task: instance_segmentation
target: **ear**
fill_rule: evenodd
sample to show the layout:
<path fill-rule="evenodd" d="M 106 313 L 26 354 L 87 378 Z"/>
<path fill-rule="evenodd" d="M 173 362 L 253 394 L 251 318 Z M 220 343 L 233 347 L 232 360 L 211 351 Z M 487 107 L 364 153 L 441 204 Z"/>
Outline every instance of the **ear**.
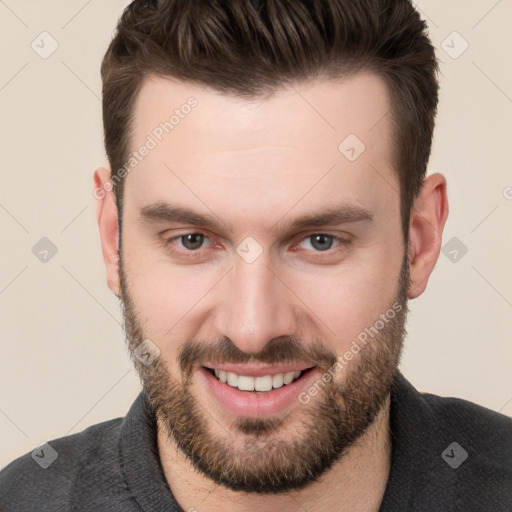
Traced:
<path fill-rule="evenodd" d="M 112 184 L 110 180 L 110 171 L 102 167 L 96 170 L 94 174 L 94 184 L 95 188 L 93 194 L 96 200 L 96 216 L 100 235 L 103 257 L 106 269 L 107 283 L 109 287 L 116 296 L 119 296 L 120 291 L 119 276 L 119 261 L 118 244 L 119 240 L 118 225 L 118 213 L 114 194 L 112 190 Z"/>
<path fill-rule="evenodd" d="M 423 293 L 436 263 L 441 249 L 443 229 L 449 212 L 446 185 L 446 180 L 443 175 L 437 173 L 427 177 L 424 181 L 419 195 L 414 202 L 410 218 L 408 247 L 410 266 L 410 284 L 408 292 L 409 299 L 414 299 Z"/>

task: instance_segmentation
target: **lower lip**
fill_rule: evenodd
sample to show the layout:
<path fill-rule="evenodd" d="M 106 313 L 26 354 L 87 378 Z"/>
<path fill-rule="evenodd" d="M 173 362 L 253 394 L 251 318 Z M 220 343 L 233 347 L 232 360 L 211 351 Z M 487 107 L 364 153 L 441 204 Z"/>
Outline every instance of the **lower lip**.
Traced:
<path fill-rule="evenodd" d="M 302 375 L 296 380 L 289 384 L 267 392 L 242 391 L 227 384 L 223 383 L 202 366 L 197 372 L 207 386 L 212 394 L 225 410 L 234 415 L 254 418 L 276 414 L 286 409 L 298 401 L 298 396 L 310 383 L 315 378 L 317 371 L 313 369 L 308 371 Z"/>

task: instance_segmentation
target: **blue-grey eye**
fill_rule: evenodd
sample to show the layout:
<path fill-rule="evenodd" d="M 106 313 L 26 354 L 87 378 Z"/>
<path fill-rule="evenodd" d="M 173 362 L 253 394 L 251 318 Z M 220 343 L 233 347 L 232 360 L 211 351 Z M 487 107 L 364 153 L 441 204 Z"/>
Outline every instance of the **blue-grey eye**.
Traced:
<path fill-rule="evenodd" d="M 329 250 L 333 246 L 334 237 L 329 235 L 321 234 L 316 234 L 309 237 L 307 237 L 311 240 L 311 244 L 316 250 L 321 251 Z"/>

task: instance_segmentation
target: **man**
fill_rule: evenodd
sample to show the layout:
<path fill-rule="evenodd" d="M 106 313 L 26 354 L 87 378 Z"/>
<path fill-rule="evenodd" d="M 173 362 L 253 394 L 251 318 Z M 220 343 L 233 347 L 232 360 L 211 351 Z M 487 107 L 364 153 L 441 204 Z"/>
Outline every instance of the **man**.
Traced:
<path fill-rule="evenodd" d="M 29 454 L 10 464 L 1 475 L 1 510 L 176 511 L 488 511 L 512 511 L 512 419 L 465 401 L 421 394 L 398 371 L 404 336 L 408 301 L 422 294 L 438 257 L 448 209 L 445 177 L 426 174 L 437 103 L 437 62 L 423 22 L 408 1 L 285 0 L 137 0 L 126 9 L 102 65 L 105 144 L 112 171 L 100 167 L 94 175 L 97 216 L 109 288 L 121 299 L 129 348 L 144 389 L 125 418 L 94 425 L 82 433 L 49 442 L 38 455 L 43 458 L 50 447 L 58 456 L 43 470 Z"/>

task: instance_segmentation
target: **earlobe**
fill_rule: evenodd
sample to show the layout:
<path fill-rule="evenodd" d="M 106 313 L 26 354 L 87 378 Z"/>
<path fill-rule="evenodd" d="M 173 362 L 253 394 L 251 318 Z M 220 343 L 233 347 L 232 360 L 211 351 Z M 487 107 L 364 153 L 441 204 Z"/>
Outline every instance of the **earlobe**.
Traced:
<path fill-rule="evenodd" d="M 119 258 L 118 243 L 119 239 L 118 224 L 118 215 L 116 203 L 110 180 L 110 171 L 103 167 L 97 169 L 94 174 L 94 189 L 93 194 L 96 200 L 96 217 L 98 225 L 103 255 L 106 271 L 107 283 L 109 287 L 116 296 L 119 296 L 120 291 L 119 276 Z"/>
<path fill-rule="evenodd" d="M 437 173 L 425 178 L 420 194 L 414 202 L 410 218 L 408 247 L 410 266 L 410 286 L 408 292 L 408 298 L 414 299 L 423 293 L 426 288 L 428 281 L 438 259 L 441 248 L 443 231 L 448 214 L 448 205 L 446 180 L 443 175 Z"/>

